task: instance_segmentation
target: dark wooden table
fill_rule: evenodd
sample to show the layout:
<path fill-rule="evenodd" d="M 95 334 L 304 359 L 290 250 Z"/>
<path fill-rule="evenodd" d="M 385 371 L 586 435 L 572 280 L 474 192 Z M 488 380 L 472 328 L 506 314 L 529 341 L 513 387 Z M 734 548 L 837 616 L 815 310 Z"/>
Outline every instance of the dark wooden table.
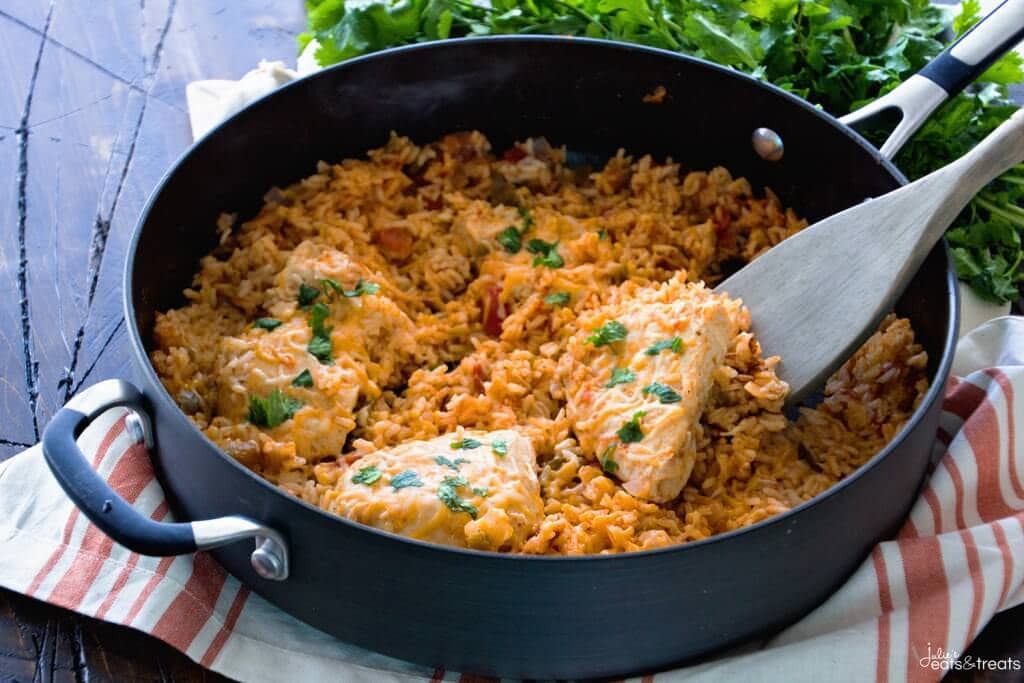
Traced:
<path fill-rule="evenodd" d="M 55 0 L 0 0 L 0 229 L 0 347 L 0 461 L 38 441 L 42 425 L 74 392 L 98 380 L 122 375 L 129 358 L 120 301 L 122 261 L 129 234 L 149 192 L 191 139 L 183 89 L 190 80 L 211 77 L 238 78 L 262 58 L 294 61 L 295 35 L 305 23 L 301 0 Z M 0 681 L 221 680 L 157 640 L 131 630 L 95 621 L 0 589 Z M 1024 658 L 1024 607 L 996 618 L 971 649 L 976 656 Z"/>

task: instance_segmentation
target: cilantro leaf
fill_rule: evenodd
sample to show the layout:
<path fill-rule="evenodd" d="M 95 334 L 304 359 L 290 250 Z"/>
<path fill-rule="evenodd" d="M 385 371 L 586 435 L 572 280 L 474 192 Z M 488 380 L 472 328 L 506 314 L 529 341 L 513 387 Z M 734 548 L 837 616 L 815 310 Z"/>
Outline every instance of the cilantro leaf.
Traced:
<path fill-rule="evenodd" d="M 641 419 L 646 415 L 646 411 L 638 411 L 633 414 L 631 419 L 625 423 L 617 432 L 619 439 L 624 443 L 633 443 L 641 441 L 644 435 L 641 429 Z"/>
<path fill-rule="evenodd" d="M 617 385 L 630 383 L 636 380 L 636 376 L 635 372 L 628 368 L 615 367 L 612 371 L 610 379 L 604 386 L 607 388 L 611 388 Z"/>
<path fill-rule="evenodd" d="M 418 474 L 413 470 L 406 470 L 391 478 L 390 484 L 395 491 L 399 490 L 403 488 L 414 487 L 422 487 L 424 484 L 419 478 Z"/>
<path fill-rule="evenodd" d="M 642 389 L 643 395 L 653 395 L 659 399 L 660 403 L 665 404 L 669 404 L 676 403 L 681 401 L 681 396 L 669 386 L 658 382 L 653 382 Z"/>
<path fill-rule="evenodd" d="M 683 343 L 680 337 L 676 336 L 659 342 L 658 342 L 645 349 L 644 354 L 651 356 L 655 356 L 665 350 L 670 350 L 675 353 L 681 353 L 683 349 Z"/>
<path fill-rule="evenodd" d="M 317 302 L 312 306 L 309 324 L 312 331 L 312 336 L 307 346 L 307 351 L 316 358 L 322 364 L 331 364 L 333 360 L 333 348 L 330 336 L 331 327 L 325 326 L 325 321 L 329 315 L 330 311 L 329 307 L 321 302 Z"/>
<path fill-rule="evenodd" d="M 538 255 L 533 259 L 533 267 L 543 265 L 552 268 L 560 268 L 564 265 L 564 261 L 557 251 L 558 241 L 551 243 L 536 238 L 530 240 L 527 246 L 527 252 Z"/>
<path fill-rule="evenodd" d="M 313 387 L 314 383 L 311 373 L 308 369 L 305 369 L 295 377 L 291 382 L 292 386 L 307 388 Z"/>
<path fill-rule="evenodd" d="M 438 489 L 438 496 L 443 503 L 453 512 L 466 512 L 474 521 L 478 515 L 478 509 L 459 496 L 456 489 L 468 486 L 466 478 L 449 476 L 444 478 Z"/>
<path fill-rule="evenodd" d="M 253 327 L 266 330 L 271 331 L 283 324 L 280 320 L 273 318 L 266 317 L 257 319 L 253 324 Z"/>
<path fill-rule="evenodd" d="M 509 254 L 515 254 L 520 251 L 522 244 L 522 239 L 519 230 L 513 226 L 509 226 L 496 236 L 496 240 Z"/>
<path fill-rule="evenodd" d="M 469 460 L 462 458 L 457 458 L 453 461 L 442 455 L 435 458 L 435 462 L 439 465 L 444 466 L 457 471 L 459 470 L 459 465 L 469 462 Z"/>
<path fill-rule="evenodd" d="M 603 470 L 607 473 L 612 474 L 616 473 L 619 467 L 618 463 L 612 459 L 614 454 L 617 449 L 618 444 L 613 442 L 603 451 L 599 457 L 599 462 Z"/>
<path fill-rule="evenodd" d="M 285 394 L 279 389 L 274 389 L 265 399 L 251 394 L 248 400 L 248 421 L 254 425 L 260 427 L 273 428 L 292 418 L 297 411 L 303 406 L 302 402 Z"/>
<path fill-rule="evenodd" d="M 482 445 L 480 441 L 469 437 L 465 437 L 459 440 L 452 441 L 450 445 L 453 450 L 460 450 L 458 449 L 469 450 L 476 449 Z"/>
<path fill-rule="evenodd" d="M 320 296 L 321 292 L 320 290 L 304 283 L 299 286 L 297 299 L 299 306 L 305 308 L 311 304 Z"/>
<path fill-rule="evenodd" d="M 351 478 L 352 483 L 362 484 L 369 486 L 377 482 L 382 476 L 381 472 L 375 465 L 370 465 L 359 469 L 357 473 Z"/>
<path fill-rule="evenodd" d="M 627 328 L 620 322 L 613 320 L 603 324 L 600 328 L 596 329 L 593 334 L 586 339 L 586 343 L 592 344 L 596 347 L 606 346 L 619 341 L 625 340 L 628 334 Z"/>
<path fill-rule="evenodd" d="M 365 295 L 373 295 L 378 293 L 380 289 L 380 285 L 372 282 L 365 281 L 361 278 L 360 278 L 353 290 L 341 290 L 341 294 L 347 298 L 353 298 Z"/>
<path fill-rule="evenodd" d="M 545 296 L 543 300 L 545 304 L 552 306 L 566 306 L 571 301 L 571 295 L 566 292 L 557 292 Z"/>
<path fill-rule="evenodd" d="M 507 455 L 508 449 L 508 443 L 504 440 L 494 440 L 491 444 L 492 451 L 495 455 L 499 457 L 503 457 Z"/>

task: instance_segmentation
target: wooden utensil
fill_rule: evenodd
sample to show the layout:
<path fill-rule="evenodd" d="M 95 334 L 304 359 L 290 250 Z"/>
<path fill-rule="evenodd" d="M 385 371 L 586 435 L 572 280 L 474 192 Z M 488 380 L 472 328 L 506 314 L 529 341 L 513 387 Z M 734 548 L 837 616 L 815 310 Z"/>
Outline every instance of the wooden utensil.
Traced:
<path fill-rule="evenodd" d="M 950 224 L 982 187 L 1024 159 L 1024 109 L 1011 117 L 962 158 L 902 188 L 864 202 L 810 226 L 759 257 L 716 287 L 716 291 L 741 298 L 751 312 L 754 331 L 766 356 L 780 355 L 779 376 L 791 385 L 787 403 L 795 403 L 819 386 L 876 328 Z"/>

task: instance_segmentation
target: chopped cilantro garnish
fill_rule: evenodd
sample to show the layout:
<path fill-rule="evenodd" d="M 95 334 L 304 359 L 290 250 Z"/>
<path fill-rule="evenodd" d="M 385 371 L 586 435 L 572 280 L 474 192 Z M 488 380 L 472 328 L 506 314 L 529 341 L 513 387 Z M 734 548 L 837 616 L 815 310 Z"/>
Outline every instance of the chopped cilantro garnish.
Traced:
<path fill-rule="evenodd" d="M 624 443 L 633 443 L 641 441 L 643 437 L 640 421 L 645 415 L 646 411 L 636 411 L 630 420 L 625 423 L 617 432 L 619 439 Z"/>
<path fill-rule="evenodd" d="M 557 242 L 553 243 L 549 243 L 539 238 L 534 238 L 529 241 L 526 248 L 529 253 L 536 254 L 545 254 L 557 245 Z"/>
<path fill-rule="evenodd" d="M 333 351 L 330 333 L 332 328 L 327 327 L 324 323 L 330 312 L 329 306 L 320 302 L 312 305 L 309 323 L 312 332 L 312 336 L 307 346 L 307 351 L 323 364 L 329 364 L 333 362 Z"/>
<path fill-rule="evenodd" d="M 534 224 L 534 220 L 530 211 L 525 207 L 520 206 L 517 210 L 523 221 L 522 233 L 524 234 L 530 230 Z"/>
<path fill-rule="evenodd" d="M 607 231 L 603 229 L 602 229 L 597 232 L 599 240 L 606 240 L 608 235 Z"/>
<path fill-rule="evenodd" d="M 254 425 L 260 427 L 273 428 L 290 419 L 303 406 L 302 402 L 285 394 L 279 389 L 275 389 L 265 399 L 254 395 L 249 395 L 248 410 L 248 421 Z"/>
<path fill-rule="evenodd" d="M 457 492 L 458 488 L 468 486 L 466 478 L 449 476 L 444 478 L 438 489 L 438 496 L 443 503 L 453 512 L 465 512 L 469 514 L 472 519 L 476 519 L 478 515 L 477 508 L 460 497 Z"/>
<path fill-rule="evenodd" d="M 604 386 L 608 389 L 620 384 L 626 384 L 634 381 L 637 378 L 635 372 L 628 368 L 615 367 L 612 371 L 610 379 Z"/>
<path fill-rule="evenodd" d="M 653 382 L 642 389 L 642 393 L 646 395 L 653 395 L 657 397 L 662 404 L 669 404 L 681 401 L 681 396 L 669 386 L 657 382 Z"/>
<path fill-rule="evenodd" d="M 325 292 L 329 289 L 334 291 L 336 294 L 340 295 L 344 290 L 342 285 L 337 281 L 331 278 L 322 278 L 320 281 L 323 287 Z"/>
<path fill-rule="evenodd" d="M 565 306 L 571 301 L 571 295 L 566 292 L 557 292 L 547 295 L 543 300 L 545 304 L 553 306 Z"/>
<path fill-rule="evenodd" d="M 360 278 L 355 286 L 354 290 L 342 290 L 341 293 L 344 297 L 349 298 L 359 297 L 365 295 L 373 295 L 378 293 L 380 289 L 380 285 L 366 281 Z"/>
<path fill-rule="evenodd" d="M 375 483 L 381 478 L 382 474 L 376 466 L 370 465 L 359 469 L 357 473 L 352 477 L 351 482 L 358 484 L 363 484 L 369 486 Z"/>
<path fill-rule="evenodd" d="M 462 458 L 457 458 L 453 461 L 444 456 L 437 456 L 434 461 L 439 465 L 458 471 L 460 465 L 469 462 L 469 460 Z"/>
<path fill-rule="evenodd" d="M 309 370 L 305 369 L 294 378 L 291 383 L 293 386 L 307 388 L 313 387 L 314 382 L 311 374 Z"/>
<path fill-rule="evenodd" d="M 306 307 L 313 303 L 320 295 L 321 291 L 316 288 L 303 283 L 299 287 L 297 300 L 300 307 Z"/>
<path fill-rule="evenodd" d="M 456 450 L 462 449 L 465 450 L 470 450 L 475 449 L 481 446 L 481 442 L 475 439 L 468 437 L 464 437 L 463 439 L 454 441 L 451 442 L 451 449 Z"/>
<path fill-rule="evenodd" d="M 683 343 L 681 338 L 677 336 L 656 343 L 647 348 L 644 353 L 650 356 L 655 356 L 665 350 L 670 350 L 675 353 L 681 353 L 683 349 Z"/>
<path fill-rule="evenodd" d="M 324 288 L 325 293 L 329 289 L 338 295 L 348 298 L 353 298 L 365 295 L 370 295 L 378 293 L 380 289 L 379 285 L 374 283 L 365 281 L 361 278 L 358 281 L 353 290 L 345 290 L 343 286 L 336 280 L 329 278 L 324 278 L 320 280 Z"/>
<path fill-rule="evenodd" d="M 489 490 L 485 487 L 474 487 L 470 490 L 475 494 L 481 497 L 487 497 L 489 494 Z"/>
<path fill-rule="evenodd" d="M 613 442 L 601 454 L 599 458 L 599 462 L 602 468 L 606 473 L 613 474 L 618 470 L 618 463 L 612 459 L 618 444 Z"/>
<path fill-rule="evenodd" d="M 254 327 L 270 331 L 274 330 L 282 324 L 282 321 L 274 318 L 265 317 L 257 319 L 253 324 Z"/>
<path fill-rule="evenodd" d="M 520 251 L 522 244 L 521 234 L 518 229 L 513 226 L 509 226 L 498 234 L 496 238 L 497 243 L 504 248 L 507 253 L 515 254 Z"/>
<path fill-rule="evenodd" d="M 552 268 L 559 268 L 564 265 L 564 261 L 557 251 L 558 241 L 551 243 L 546 242 L 540 239 L 531 239 L 527 246 L 527 251 L 536 255 L 533 261 L 533 266 L 543 265 Z"/>
<path fill-rule="evenodd" d="M 504 440 L 494 440 L 491 445 L 493 453 L 499 457 L 503 457 L 507 455 L 508 449 L 508 443 Z"/>
<path fill-rule="evenodd" d="M 592 344 L 596 347 L 606 346 L 616 342 L 624 340 L 628 334 L 627 328 L 620 322 L 613 320 L 606 323 L 596 330 L 591 336 L 586 339 L 586 342 Z"/>
<path fill-rule="evenodd" d="M 406 470 L 392 477 L 390 484 L 394 490 L 410 487 L 422 487 L 423 483 L 419 478 L 417 473 L 413 470 Z"/>

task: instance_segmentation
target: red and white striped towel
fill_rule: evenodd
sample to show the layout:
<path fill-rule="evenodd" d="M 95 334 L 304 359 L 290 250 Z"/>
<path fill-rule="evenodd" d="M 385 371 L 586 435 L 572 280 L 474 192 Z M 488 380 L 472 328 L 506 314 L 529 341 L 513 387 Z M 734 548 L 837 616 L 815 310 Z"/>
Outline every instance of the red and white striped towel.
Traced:
<path fill-rule="evenodd" d="M 995 319 L 964 339 L 958 349 L 958 369 L 1000 363 L 949 383 L 937 446 L 945 452 L 897 539 L 879 544 L 847 583 L 816 611 L 772 639 L 749 645 L 705 663 L 643 678 L 663 682 L 679 680 L 746 680 L 813 681 L 830 680 L 937 681 L 996 612 L 1024 602 L 1024 437 L 1015 431 L 1024 419 L 1024 318 Z M 288 616 L 249 591 L 204 553 L 176 558 L 145 558 L 112 543 L 74 508 L 51 475 L 36 446 L 0 465 L 0 585 L 85 614 L 136 628 L 164 640 L 204 666 L 240 680 L 465 681 L 480 679 L 406 663 L 345 644 Z M 167 505 L 142 446 L 135 444 L 124 427 L 125 409 L 105 413 L 81 435 L 80 445 L 113 488 L 153 519 L 169 519 Z M 961 666 L 1024 672 L 1024 661 L 959 662 Z"/>

